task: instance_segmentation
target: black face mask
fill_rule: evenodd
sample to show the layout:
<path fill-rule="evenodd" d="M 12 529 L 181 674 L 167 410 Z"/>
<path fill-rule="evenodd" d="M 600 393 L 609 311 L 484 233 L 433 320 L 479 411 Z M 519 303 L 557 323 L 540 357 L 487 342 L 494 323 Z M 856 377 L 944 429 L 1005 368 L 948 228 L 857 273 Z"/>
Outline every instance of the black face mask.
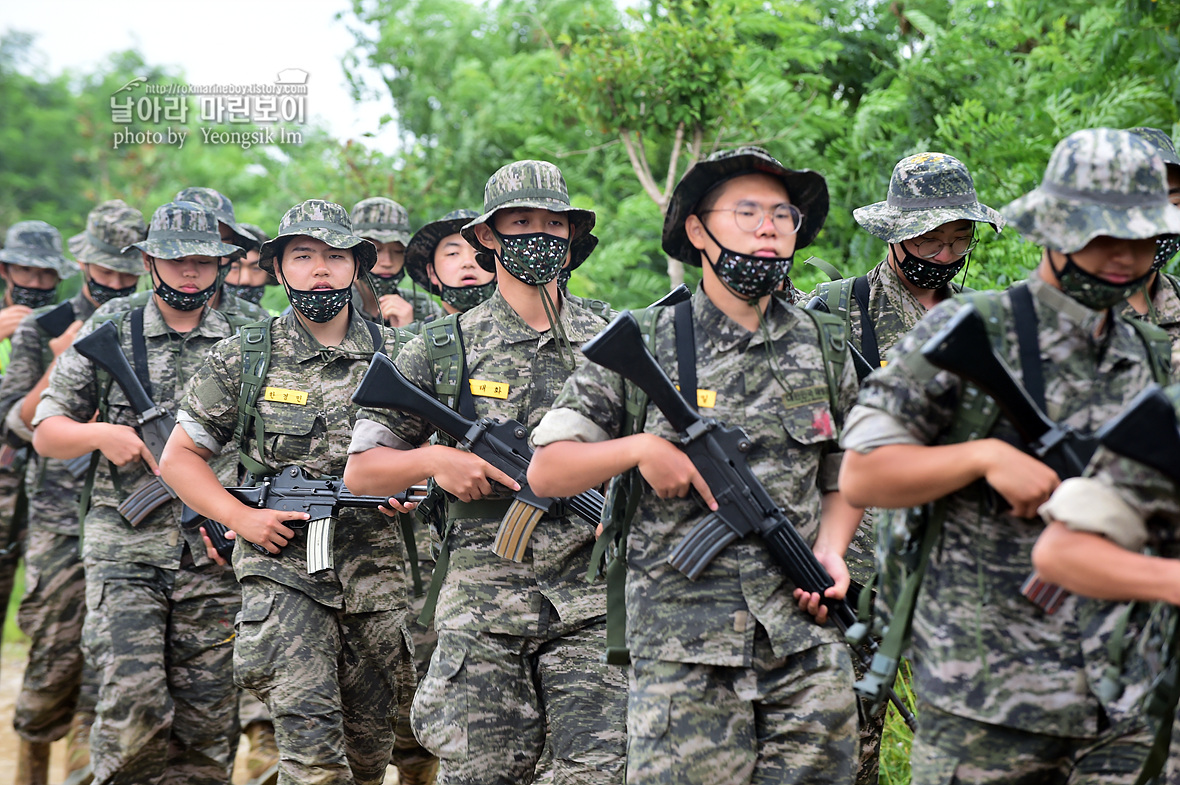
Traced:
<path fill-rule="evenodd" d="M 701 251 L 702 255 L 709 263 L 714 272 L 724 285 L 740 296 L 752 300 L 758 299 L 773 292 L 789 274 L 793 263 L 793 257 L 762 257 L 737 253 L 722 246 L 707 228 L 702 220 L 701 224 L 709 238 L 721 249 L 716 263 Z"/>
<path fill-rule="evenodd" d="M 398 288 L 406 273 L 404 266 L 402 270 L 391 275 L 379 275 L 372 272 L 368 273 L 368 277 L 375 294 L 378 299 L 383 296 L 398 293 Z"/>
<path fill-rule="evenodd" d="M 107 286 L 99 283 L 92 278 L 87 276 L 86 280 L 88 292 L 96 304 L 102 305 L 116 298 L 129 296 L 135 293 L 137 285 L 133 283 L 130 287 L 116 288 Z"/>
<path fill-rule="evenodd" d="M 166 284 L 156 269 L 155 260 L 152 259 L 152 270 L 154 277 L 157 281 L 154 291 L 166 305 L 180 311 L 191 311 L 203 307 L 216 293 L 229 269 L 229 264 L 221 265 L 216 279 L 212 285 L 199 291 L 190 293 L 181 291 Z"/>
<path fill-rule="evenodd" d="M 50 305 L 55 301 L 57 291 L 56 287 L 48 289 L 36 289 L 12 284 L 11 289 L 11 299 L 14 305 L 23 305 L 34 309 Z"/>
<path fill-rule="evenodd" d="M 246 285 L 235 285 L 226 283 L 223 287 L 224 291 L 231 295 L 255 304 L 259 304 L 265 291 L 265 285 L 252 286 Z"/>
<path fill-rule="evenodd" d="M 1127 283 L 1113 284 L 1084 270 L 1073 261 L 1071 254 L 1065 254 L 1066 263 L 1060 271 L 1053 266 L 1050 257 L 1050 266 L 1058 279 L 1062 292 L 1091 310 L 1100 311 L 1113 307 L 1142 289 L 1150 275 L 1151 271 Z"/>
<path fill-rule="evenodd" d="M 463 287 L 451 287 L 440 282 L 441 291 L 440 296 L 441 300 L 462 312 L 465 312 L 489 299 L 496 289 L 496 283 L 494 279 L 486 284 Z"/>
<path fill-rule="evenodd" d="M 891 248 L 901 247 L 904 256 L 898 260 L 895 251 L 894 256 L 901 273 L 909 282 L 921 289 L 930 290 L 937 290 L 950 283 L 966 263 L 967 255 L 963 256 L 958 261 L 947 264 L 938 264 L 912 254 L 903 242 L 892 244 Z"/>
<path fill-rule="evenodd" d="M 514 277 L 529 285 L 540 286 L 555 280 L 565 263 L 571 240 L 543 232 L 506 236 L 493 229 L 494 234 L 501 244 L 500 263 Z"/>
<path fill-rule="evenodd" d="M 352 291 L 351 287 L 340 289 L 316 290 L 299 290 L 286 285 L 286 289 L 292 308 L 313 322 L 320 323 L 328 322 L 338 315 L 351 301 Z"/>

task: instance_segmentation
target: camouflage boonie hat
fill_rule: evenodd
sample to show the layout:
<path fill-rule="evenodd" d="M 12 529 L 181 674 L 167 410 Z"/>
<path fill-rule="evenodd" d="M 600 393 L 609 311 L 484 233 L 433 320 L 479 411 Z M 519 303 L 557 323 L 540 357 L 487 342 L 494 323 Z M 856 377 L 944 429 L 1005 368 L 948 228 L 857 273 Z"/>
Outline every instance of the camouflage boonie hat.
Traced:
<path fill-rule="evenodd" d="M 442 290 L 431 282 L 427 270 L 427 265 L 433 262 L 434 253 L 440 243 L 444 238 L 460 232 L 463 226 L 479 215 L 476 211 L 468 209 L 459 209 L 450 212 L 441 218 L 425 225 L 415 233 L 406 247 L 405 258 L 405 268 L 411 279 L 432 294 L 439 295 Z"/>
<path fill-rule="evenodd" d="M 390 199 L 382 197 L 371 197 L 358 202 L 352 209 L 353 230 L 358 236 L 374 239 L 382 243 L 399 242 L 405 246 L 410 242 L 412 234 L 407 210 L 400 204 Z"/>
<path fill-rule="evenodd" d="M 1040 186 L 1009 204 L 1003 211 L 1008 220 L 1026 240 L 1065 253 L 1073 253 L 1100 235 L 1124 239 L 1145 239 L 1180 232 L 1180 211 L 1168 201 L 1164 160 L 1151 143 L 1128 131 L 1100 128 L 1075 132 L 1058 143 L 1052 154 Z"/>
<path fill-rule="evenodd" d="M 522 160 L 503 166 L 491 176 L 485 185 L 483 213 L 463 227 L 462 234 L 477 250 L 477 259 L 485 270 L 495 270 L 491 249 L 482 245 L 475 236 L 474 227 L 488 222 L 498 210 L 512 208 L 537 208 L 568 215 L 573 228 L 570 246 L 571 256 L 567 269 L 573 270 L 589 256 L 588 250 L 576 255 L 574 249 L 586 247 L 586 241 L 578 243 L 581 236 L 590 234 L 596 222 L 594 211 L 572 207 L 565 181 L 558 167 L 550 162 L 534 160 Z M 597 243 L 596 238 L 590 248 Z"/>
<path fill-rule="evenodd" d="M 219 257 L 228 257 L 242 250 L 239 246 L 221 242 L 216 215 L 203 206 L 192 202 L 180 201 L 164 204 L 155 210 L 148 229 L 147 239 L 130 244 L 124 249 L 137 248 L 150 256 L 165 259 L 177 259 L 192 255 Z"/>
<path fill-rule="evenodd" d="M 261 228 L 256 225 L 247 223 L 241 223 L 240 225 L 248 234 L 251 237 L 257 241 L 260 249 L 262 243 L 264 243 L 271 239 L 269 235 Z"/>
<path fill-rule="evenodd" d="M 1167 167 L 1180 169 L 1180 157 L 1173 141 L 1164 131 L 1150 127 L 1135 127 L 1128 130 L 1137 136 L 1146 140 L 1156 148 Z"/>
<path fill-rule="evenodd" d="M 117 199 L 101 203 L 91 210 L 87 217 L 86 230 L 68 239 L 69 249 L 80 263 L 93 264 L 121 273 L 142 275 L 144 271 L 141 254 L 130 246 L 145 239 L 147 235 L 147 228 L 142 212 Z"/>
<path fill-rule="evenodd" d="M 0 262 L 53 270 L 62 278 L 68 277 L 73 271 L 71 264 L 62 253 L 62 240 L 59 230 L 47 223 L 38 219 L 14 223 L 7 231 L 4 248 L 0 250 Z"/>
<path fill-rule="evenodd" d="M 277 236 L 262 245 L 258 263 L 261 268 L 274 275 L 274 259 L 281 254 L 289 238 L 295 236 L 307 236 L 320 240 L 337 249 L 353 249 L 355 258 L 364 272 L 370 271 L 376 262 L 377 252 L 373 243 L 352 233 L 352 223 L 346 210 L 340 205 L 322 200 L 313 199 L 305 201 L 290 208 L 282 218 Z"/>
<path fill-rule="evenodd" d="M 244 229 L 243 225 L 236 223 L 233 205 L 229 198 L 214 189 L 205 187 L 188 187 L 177 193 L 174 201 L 184 201 L 193 202 L 203 206 L 215 215 L 219 222 L 228 226 L 235 235 L 235 244 L 244 250 L 258 250 L 259 244 L 253 236 Z"/>
<path fill-rule="evenodd" d="M 812 170 L 789 170 L 762 148 L 754 146 L 744 146 L 730 150 L 720 151 L 697 163 L 685 173 L 677 185 L 669 202 L 662 233 L 662 249 L 670 256 L 692 266 L 701 266 L 700 252 L 689 242 L 684 221 L 692 215 L 703 197 L 719 185 L 738 176 L 761 173 L 770 175 L 783 183 L 792 204 L 803 213 L 803 221 L 796 234 L 796 250 L 807 246 L 813 241 L 825 222 L 829 204 L 828 190 L 823 176 Z"/>
<path fill-rule="evenodd" d="M 853 210 L 853 217 L 866 231 L 888 243 L 897 243 L 933 230 L 946 223 L 961 220 L 990 224 L 998 234 L 1006 222 L 999 212 L 979 202 L 971 174 L 963 163 L 952 156 L 936 152 L 923 152 L 901 159 L 893 169 L 886 200 Z"/>

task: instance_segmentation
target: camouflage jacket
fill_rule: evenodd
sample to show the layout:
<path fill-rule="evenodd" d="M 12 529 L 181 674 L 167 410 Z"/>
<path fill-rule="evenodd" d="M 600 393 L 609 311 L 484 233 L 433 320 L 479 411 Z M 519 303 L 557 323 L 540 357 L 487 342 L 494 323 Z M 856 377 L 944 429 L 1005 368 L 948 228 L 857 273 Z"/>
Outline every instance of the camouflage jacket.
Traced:
<path fill-rule="evenodd" d="M 915 691 L 940 710 L 979 721 L 1053 736 L 1092 737 L 1098 733 L 1099 702 L 1090 688 L 1105 666 L 1102 642 L 1082 616 L 1109 617 L 1119 606 L 1109 605 L 1098 611 L 1081 607 L 1077 597 L 1070 596 L 1056 613 L 1048 616 L 1021 595 L 1020 587 L 1031 571 L 1031 549 L 1043 527 L 1039 520 L 1014 518 L 994 509 L 978 482 L 949 496 L 941 543 L 934 551 L 913 618 Z M 1035 277 L 1028 280 L 1037 317 L 1048 417 L 1085 433 L 1092 433 L 1153 380 L 1146 348 L 1132 326 L 1117 318 L 1096 338 L 1095 331 L 1105 318 Z M 952 426 L 962 385 L 957 377 L 934 368 L 921 357 L 919 348 L 963 306 L 959 300 L 943 302 L 896 346 L 893 362 L 867 379 L 843 437 L 843 447 L 863 452 L 888 444 L 939 444 Z M 1011 319 L 1007 319 L 1004 359 L 1014 370 L 1020 368 L 1018 342 Z M 1001 416 L 989 434 L 1019 444 L 1014 428 Z M 1003 312 L 1011 313 L 1010 294 L 991 291 Z"/>
<path fill-rule="evenodd" d="M 592 527 L 579 519 L 546 518 L 536 526 L 522 564 L 497 556 L 491 549 L 502 517 L 458 517 L 452 504 L 449 567 L 438 598 L 435 621 L 437 629 L 459 628 L 511 635 L 538 635 L 553 621 L 546 599 L 566 626 L 605 614 L 605 597 L 601 587 L 587 584 L 584 577 L 594 539 Z M 545 414 L 570 372 L 561 362 L 552 329 L 541 333 L 529 326 L 497 292 L 490 299 L 459 316 L 469 379 L 506 383 L 506 398 L 474 396 L 476 417 L 514 418 L 531 431 Z M 362 416 L 373 421 L 369 428 L 388 429 L 406 447 L 423 444 L 434 431 L 427 423 L 407 415 L 386 411 L 364 410 Z M 423 339 L 419 336 L 406 345 L 397 358 L 397 367 L 413 383 L 434 395 L 435 380 Z M 586 362 L 577 348 L 605 326 L 601 319 L 567 302 L 561 309 L 560 322 L 580 364 Z"/>
<path fill-rule="evenodd" d="M 750 467 L 807 542 L 814 539 L 819 524 L 822 493 L 833 490 L 839 461 L 836 424 L 855 401 L 857 382 L 851 361 L 846 362 L 834 413 L 830 400 L 828 378 L 814 321 L 781 299 L 774 299 L 765 316 L 773 346 L 767 344 L 761 331 L 749 332 L 719 311 L 699 287 L 692 300 L 699 389 L 715 392 L 714 406 L 700 411 L 729 425 L 744 428 L 754 446 L 744 455 Z M 647 491 L 639 501 L 627 544 L 627 643 L 634 657 L 735 667 L 750 667 L 757 624 L 766 629 L 777 657 L 840 639 L 832 626 L 820 627 L 795 606 L 793 588 L 757 537 L 748 537 L 723 549 L 693 582 L 666 563 L 670 552 L 707 512 L 697 499 L 660 499 Z M 568 380 L 550 413 L 533 435 L 538 446 L 560 440 L 593 442 L 623 436 L 625 406 L 623 378 L 597 365 L 586 365 Z M 672 308 L 658 317 L 654 339 L 656 357 L 672 381 L 679 379 Z M 664 416 L 649 403 L 645 430 L 667 439 L 676 439 Z M 773 376 L 767 360 L 769 352 L 791 391 L 785 392 Z"/>
<path fill-rule="evenodd" d="M 342 476 L 357 409 L 350 400 L 375 350 L 369 330 L 354 310 L 344 342 L 338 347 L 322 347 L 299 323 L 294 313 L 271 319 L 271 357 L 263 388 L 256 405 L 265 427 L 266 445 L 258 445 L 252 433 L 245 436 L 245 450 L 253 459 L 277 469 L 296 463 L 314 476 Z M 399 608 L 405 605 L 402 543 L 397 522 L 376 510 L 340 509 L 332 545 L 335 568 L 307 575 L 306 537 L 299 533 L 277 557 L 261 554 L 249 547 L 235 547 L 233 560 L 236 577 L 261 576 L 301 591 L 323 605 L 356 613 Z M 195 442 L 236 463 L 238 446 L 233 441 L 238 418 L 238 393 L 242 376 L 242 342 L 236 336 L 217 344 L 197 371 L 183 400 L 178 421 Z M 304 404 L 265 399 L 265 389 L 291 390 L 308 393 Z M 393 351 L 398 339 L 391 329 L 385 331 L 386 351 Z"/>
<path fill-rule="evenodd" d="M 869 285 L 869 316 L 874 328 L 882 361 L 886 360 L 887 352 L 928 313 L 924 305 L 909 291 L 896 273 L 885 259 L 867 273 Z M 859 348 L 863 347 L 863 335 L 860 307 L 855 298 L 850 295 L 848 305 L 848 322 L 855 345 Z M 823 286 L 832 286 L 831 297 L 835 298 L 838 282 L 824 283 L 802 301 L 808 302 L 817 295 Z M 943 287 L 939 295 L 946 298 L 962 289 L 953 283 Z M 829 301 L 829 308 L 832 314 L 837 314 L 836 303 Z"/>
<path fill-rule="evenodd" d="M 186 542 L 197 565 L 209 563 L 199 532 L 181 532 L 179 523 L 182 504 L 177 500 L 161 505 L 135 528 L 117 510 L 117 506 L 135 489 L 152 478 L 142 462 L 136 462 L 118 468 L 102 458 L 97 464 L 90 509 L 84 522 L 84 558 L 133 562 L 178 570 Z M 175 412 L 183 391 L 183 382 L 192 376 L 214 344 L 235 333 L 225 314 L 207 309 L 197 327 L 187 333 L 177 333 L 166 324 L 152 297 L 144 310 L 144 330 L 151 398 L 157 406 Z M 101 389 L 99 373 L 93 364 L 70 347 L 58 359 L 34 417 L 34 426 L 49 417 L 63 415 L 82 423 L 89 421 L 105 398 L 107 422 L 136 427 L 137 417 L 122 389 L 112 381 L 108 390 Z M 215 472 L 225 485 L 236 479 L 236 456 L 228 454 L 214 464 Z M 124 318 L 120 331 L 121 348 L 130 361 L 133 355 L 130 321 Z M 87 335 L 99 324 L 94 316 L 79 330 L 78 339 Z"/>
<path fill-rule="evenodd" d="M 1180 378 L 1180 278 L 1161 272 L 1157 277 L 1151 298 L 1149 312 L 1140 315 L 1125 301 L 1119 309 L 1121 315 L 1130 318 L 1146 319 L 1157 325 L 1167 333 L 1172 342 L 1172 378 Z"/>
<path fill-rule="evenodd" d="M 271 315 L 265 308 L 238 297 L 234 296 L 223 290 L 220 294 L 217 310 L 231 317 L 243 317 L 251 321 L 255 321 L 267 318 Z M 98 315 L 102 316 L 131 310 L 145 305 L 150 299 L 152 292 L 148 290 L 144 290 L 125 297 L 116 298 L 102 305 L 94 312 Z"/>
<path fill-rule="evenodd" d="M 25 479 L 30 523 L 44 530 L 67 535 L 79 535 L 78 501 L 85 479 L 76 479 L 66 468 L 66 461 L 40 458 L 30 447 Z M 12 337 L 12 356 L 6 373 L 0 383 L 0 411 L 13 414 L 12 410 L 19 407 L 27 393 L 37 384 L 54 358 L 48 344 L 51 337 L 37 325 L 36 317 L 57 306 L 45 306 L 22 320 Z M 96 307 L 80 292 L 71 299 L 76 319 L 86 321 Z M 6 440 L 27 442 L 31 441 L 31 430 L 9 428 L 7 419 L 2 429 Z"/>

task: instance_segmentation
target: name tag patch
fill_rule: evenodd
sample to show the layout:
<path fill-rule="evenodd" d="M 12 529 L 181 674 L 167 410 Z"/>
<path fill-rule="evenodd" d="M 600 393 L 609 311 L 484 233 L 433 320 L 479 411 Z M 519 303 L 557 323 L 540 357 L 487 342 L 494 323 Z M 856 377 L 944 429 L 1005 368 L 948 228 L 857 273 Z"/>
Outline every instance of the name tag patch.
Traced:
<path fill-rule="evenodd" d="M 488 397 L 504 400 L 508 398 L 509 385 L 505 383 L 484 380 L 470 379 L 469 381 L 471 393 L 475 396 Z"/>
<path fill-rule="evenodd" d="M 828 400 L 828 389 L 826 385 L 795 389 L 787 393 L 782 396 L 783 408 L 788 409 L 820 402 L 824 402 Z"/>
<path fill-rule="evenodd" d="M 274 387 L 265 387 L 263 394 L 263 398 L 268 401 L 294 404 L 299 405 L 306 405 L 308 397 L 308 393 L 294 390 Z"/>
<path fill-rule="evenodd" d="M 713 390 L 702 389 L 698 388 L 697 393 L 697 400 L 696 404 L 698 408 L 715 408 L 717 396 L 717 392 Z M 675 385 L 676 389 L 680 390 L 679 385 Z"/>

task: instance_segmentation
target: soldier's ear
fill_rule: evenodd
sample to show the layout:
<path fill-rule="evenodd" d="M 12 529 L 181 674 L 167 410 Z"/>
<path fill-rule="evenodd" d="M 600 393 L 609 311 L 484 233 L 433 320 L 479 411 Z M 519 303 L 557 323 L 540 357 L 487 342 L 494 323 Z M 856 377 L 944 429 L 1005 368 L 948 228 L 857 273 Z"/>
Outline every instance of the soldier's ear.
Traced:
<path fill-rule="evenodd" d="M 699 216 L 695 214 L 691 214 L 685 218 L 685 226 L 686 234 L 691 244 L 698 250 L 703 250 L 706 244 L 707 236 Z"/>
<path fill-rule="evenodd" d="M 435 272 L 435 266 L 433 262 L 427 262 L 426 269 L 428 279 L 433 286 L 441 289 L 441 284 Z"/>
<path fill-rule="evenodd" d="M 154 258 L 145 252 L 141 250 L 145 272 L 151 275 Z"/>
<path fill-rule="evenodd" d="M 473 230 L 480 243 L 487 248 L 495 250 L 499 250 L 499 244 L 490 228 L 486 223 L 474 225 Z"/>

